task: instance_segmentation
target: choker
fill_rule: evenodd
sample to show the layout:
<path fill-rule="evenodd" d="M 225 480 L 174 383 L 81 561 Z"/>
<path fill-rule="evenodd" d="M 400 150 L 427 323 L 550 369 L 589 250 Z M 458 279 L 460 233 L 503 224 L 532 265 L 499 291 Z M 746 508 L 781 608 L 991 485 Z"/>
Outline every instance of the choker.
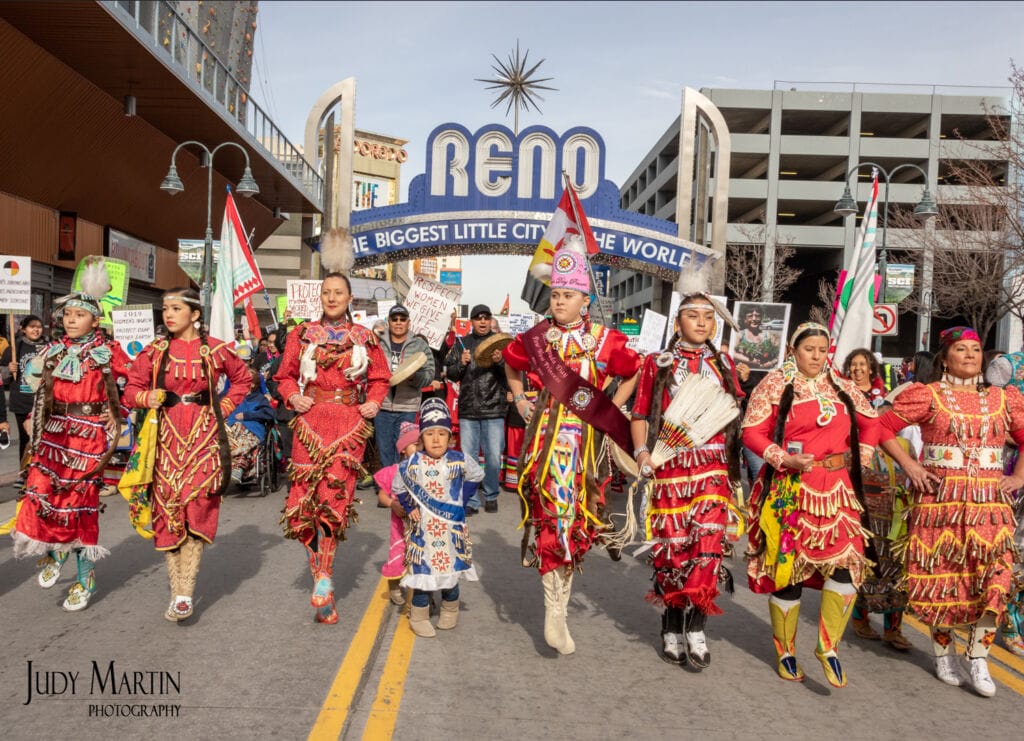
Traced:
<path fill-rule="evenodd" d="M 947 384 L 953 386 L 976 386 L 983 383 L 984 379 L 982 374 L 978 374 L 970 378 L 960 378 L 952 375 L 947 372 L 943 372 L 942 381 Z"/>
<path fill-rule="evenodd" d="M 565 331 L 569 331 L 580 328 L 584 325 L 585 321 L 582 317 L 576 321 L 568 324 L 563 324 L 557 321 L 558 320 L 553 320 L 554 324 L 559 328 Z"/>

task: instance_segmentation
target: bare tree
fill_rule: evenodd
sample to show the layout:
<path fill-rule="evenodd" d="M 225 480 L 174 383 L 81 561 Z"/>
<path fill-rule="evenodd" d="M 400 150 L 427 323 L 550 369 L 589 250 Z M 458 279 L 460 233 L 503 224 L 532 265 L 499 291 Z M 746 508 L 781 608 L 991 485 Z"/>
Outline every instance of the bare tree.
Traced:
<path fill-rule="evenodd" d="M 767 228 L 763 225 L 740 225 L 740 230 L 747 239 L 748 243 L 731 243 L 727 245 L 727 261 L 726 288 L 733 298 L 740 301 L 764 301 L 764 289 L 767 275 L 773 275 L 770 302 L 779 302 L 784 294 L 803 272 L 790 264 L 796 250 L 792 245 L 792 240 L 774 242 L 774 264 L 766 268 L 764 256 Z"/>
<path fill-rule="evenodd" d="M 809 316 L 810 320 L 826 326 L 828 326 L 836 300 L 837 290 L 837 281 L 829 281 L 823 278 L 819 278 L 817 296 L 819 303 L 813 306 L 809 312 Z"/>

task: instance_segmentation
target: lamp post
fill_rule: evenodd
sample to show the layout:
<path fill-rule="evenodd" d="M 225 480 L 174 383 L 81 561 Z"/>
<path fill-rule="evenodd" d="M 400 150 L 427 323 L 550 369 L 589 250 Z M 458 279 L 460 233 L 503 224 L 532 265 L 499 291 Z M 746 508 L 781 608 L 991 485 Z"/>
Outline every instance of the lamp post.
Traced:
<path fill-rule="evenodd" d="M 204 245 L 203 267 L 201 292 L 203 307 L 203 318 L 205 323 L 209 324 L 212 287 L 213 238 L 211 220 L 212 213 L 213 160 L 216 153 L 224 147 L 231 146 L 240 150 L 245 157 L 245 170 L 235 189 L 238 194 L 249 198 L 259 192 L 259 188 L 251 173 L 248 151 L 237 142 L 229 141 L 219 144 L 211 150 L 199 141 L 191 140 L 178 144 L 172 154 L 168 171 L 159 188 L 172 196 L 184 191 L 184 186 L 177 172 L 175 162 L 177 154 L 182 147 L 193 145 L 199 148 L 204 154 L 200 165 L 208 170 L 207 218 Z"/>
<path fill-rule="evenodd" d="M 881 174 L 885 184 L 882 213 L 881 244 L 878 260 L 878 266 L 882 288 L 881 293 L 884 301 L 887 263 L 887 232 L 890 180 L 902 169 L 914 169 L 921 173 L 925 180 L 921 198 L 913 212 L 915 217 L 924 220 L 938 215 L 938 209 L 928 187 L 928 172 L 914 163 L 901 164 L 888 171 L 876 163 L 870 162 L 860 162 L 849 170 L 844 181 L 844 191 L 833 210 L 844 217 L 856 214 L 858 210 L 857 204 L 852 194 L 849 183 L 850 177 L 864 167 L 871 166 Z M 874 351 L 881 352 L 882 338 L 878 335 L 874 341 Z"/>

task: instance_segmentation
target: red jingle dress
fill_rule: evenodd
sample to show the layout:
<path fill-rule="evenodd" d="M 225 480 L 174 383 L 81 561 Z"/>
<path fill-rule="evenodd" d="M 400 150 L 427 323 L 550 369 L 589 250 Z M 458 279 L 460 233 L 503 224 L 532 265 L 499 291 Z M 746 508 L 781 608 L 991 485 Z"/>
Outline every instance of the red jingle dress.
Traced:
<path fill-rule="evenodd" d="M 604 490 L 607 480 L 597 481 L 595 430 L 543 390 L 534 415 L 535 426 L 530 424 L 521 456 L 520 493 L 528 507 L 528 517 L 535 533 L 534 547 L 541 575 L 561 566 L 577 566 L 603 530 Z M 626 347 L 627 338 L 620 331 L 582 320 L 569 326 L 552 323 L 547 342 L 569 368 L 599 389 L 603 389 L 614 376 L 631 378 L 640 368 L 641 360 L 636 352 Z M 521 338 L 517 338 L 502 351 L 506 363 L 515 370 L 527 372 L 533 388 L 544 389 L 543 380 L 533 372 Z M 558 425 L 549 437 L 550 425 Z M 550 450 L 544 447 L 550 437 Z"/>
<path fill-rule="evenodd" d="M 751 395 L 743 425 L 743 443 L 776 470 L 771 480 L 766 481 L 767 465 L 751 491 L 748 551 L 748 581 L 754 593 L 770 593 L 801 582 L 818 588 L 836 569 L 848 569 L 857 589 L 862 585 L 867 564 L 863 549 L 870 533 L 861 526 L 861 505 L 858 501 L 846 466 L 833 470 L 819 465 L 806 472 L 791 471 L 781 464 L 788 445 L 797 443 L 818 462 L 830 456 L 850 453 L 850 417 L 829 378 L 828 368 L 814 379 L 805 378 L 790 359 L 782 368 L 768 373 Z M 878 436 L 877 414 L 852 382 L 833 376 L 854 403 L 860 448 L 859 463 L 868 465 Z M 781 446 L 773 441 L 781 398 L 787 383 L 793 383 L 794 395 Z M 767 538 L 762 519 L 770 517 L 773 530 Z"/>
<path fill-rule="evenodd" d="M 99 492 L 103 482 L 103 463 L 110 445 L 105 428 L 109 406 L 108 390 L 116 379 L 122 378 L 131 361 L 118 344 L 99 334 L 90 334 L 78 341 L 65 337 L 46 346 L 40 353 L 44 366 L 44 384 L 38 389 L 32 419 L 42 427 L 33 431 L 33 452 L 25 483 L 25 493 L 12 535 L 15 557 L 45 556 L 48 551 L 67 552 L 81 547 L 87 559 L 94 561 L 109 554 L 107 549 L 98 545 L 99 513 L 101 509 Z M 46 412 L 46 396 L 52 396 L 52 411 Z M 45 379 L 48 374 L 53 374 L 49 390 Z"/>
<path fill-rule="evenodd" d="M 284 511 L 285 537 L 295 539 L 308 546 L 315 540 L 318 527 L 333 538 L 344 539 L 344 532 L 350 522 L 355 520 L 355 485 L 367 438 L 372 434 L 372 427 L 357 409 L 365 401 L 382 402 L 389 390 L 390 366 L 374 334 L 362 326 L 346 323 L 305 322 L 288 334 L 282 360 L 275 378 L 281 396 L 291 408 L 289 400 L 294 393 L 303 393 L 315 401 L 309 412 L 297 414 L 291 424 L 294 432 L 293 454 L 290 469 L 291 485 Z M 352 368 L 355 347 L 364 348 L 369 363 L 364 374 L 351 379 L 344 374 Z M 316 362 L 316 376 L 311 382 L 300 384 L 300 362 L 303 357 Z"/>
<path fill-rule="evenodd" d="M 149 391 L 159 388 L 182 397 L 206 393 L 212 399 L 204 403 L 182 402 L 160 408 L 158 413 L 159 431 L 151 494 L 152 524 L 156 551 L 168 551 L 178 548 L 191 535 L 211 544 L 216 536 L 222 492 L 228 473 L 222 466 L 220 433 L 215 410 L 217 381 L 223 374 L 231 384 L 219 402 L 222 419 L 243 400 L 251 385 L 251 376 L 247 366 L 226 342 L 210 337 L 205 344 L 197 337 L 191 340 L 158 339 L 146 347 L 134 361 L 124 393 L 125 401 L 139 409 L 146 409 Z"/>
<path fill-rule="evenodd" d="M 1015 388 L 988 387 L 981 393 L 976 386 L 937 382 L 926 385 L 915 383 L 897 396 L 892 409 L 881 418 L 882 440 L 888 440 L 907 425 L 919 424 L 924 444 L 921 462 L 927 471 L 943 479 L 934 493 L 914 491 L 905 543 L 901 543 L 907 574 L 909 607 L 927 626 L 944 627 L 975 623 L 988 611 L 1001 618 L 1013 581 L 1015 522 L 1011 497 L 998 489 L 1003 472 L 1003 445 L 1008 435 L 1019 446 L 1024 444 L 1024 396 Z"/>
<path fill-rule="evenodd" d="M 725 431 L 714 436 L 699 448 L 683 451 L 657 469 L 646 517 L 646 541 L 652 544 L 650 561 L 654 568 L 655 586 L 647 596 L 648 601 L 660 607 L 697 607 L 703 614 L 714 615 L 723 614 L 714 602 L 719 594 L 719 583 L 730 580 L 723 563 L 723 545 L 733 491 L 729 479 Z M 658 362 L 660 355 L 648 355 L 645 359 L 632 412 L 634 418 L 652 418 L 654 403 L 660 403 L 662 411 L 667 408 L 679 384 L 690 373 L 700 373 L 726 387 L 722 372 L 732 375 L 732 389 L 740 389 L 730 357 L 726 356 L 728 368 L 720 368 L 713 352 L 707 347 L 688 348 L 679 343 L 671 354 L 671 376 L 659 401 L 653 399 L 656 376 L 661 369 Z"/>

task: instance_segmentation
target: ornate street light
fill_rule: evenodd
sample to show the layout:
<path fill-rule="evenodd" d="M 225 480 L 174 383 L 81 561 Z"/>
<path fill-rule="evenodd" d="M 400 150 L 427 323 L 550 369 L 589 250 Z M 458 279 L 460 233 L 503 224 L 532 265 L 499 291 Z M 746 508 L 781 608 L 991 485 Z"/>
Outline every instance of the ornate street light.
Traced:
<path fill-rule="evenodd" d="M 259 187 L 252 175 L 248 151 L 236 142 L 230 141 L 219 144 L 211 150 L 199 141 L 190 140 L 179 144 L 173 151 L 168 171 L 159 188 L 172 196 L 184 191 L 184 186 L 177 172 L 175 162 L 177 154 L 181 148 L 190 145 L 198 147 L 203 154 L 201 166 L 208 168 L 207 220 L 204 245 L 203 269 L 201 290 L 204 322 L 210 323 L 210 307 L 212 295 L 212 267 L 213 239 L 211 219 L 212 215 L 213 161 L 215 154 L 224 147 L 231 146 L 240 150 L 245 158 L 245 168 L 235 190 L 240 196 L 249 197 L 259 193 Z"/>

